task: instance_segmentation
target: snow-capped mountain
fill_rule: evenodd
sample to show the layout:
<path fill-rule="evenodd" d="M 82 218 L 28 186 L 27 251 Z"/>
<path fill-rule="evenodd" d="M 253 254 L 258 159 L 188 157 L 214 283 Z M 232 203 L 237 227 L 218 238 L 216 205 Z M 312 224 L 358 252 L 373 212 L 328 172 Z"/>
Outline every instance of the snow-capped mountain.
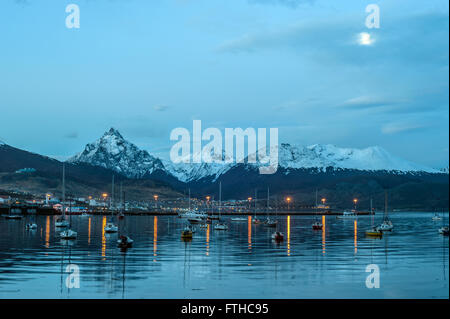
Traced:
<path fill-rule="evenodd" d="M 162 161 L 124 139 L 116 129 L 112 128 L 99 139 L 93 143 L 87 145 L 83 151 L 67 161 L 74 163 L 85 163 L 110 169 L 123 174 L 131 178 L 143 178 L 158 170 L 183 182 L 195 182 L 206 178 L 214 182 L 220 177 L 235 167 L 242 166 L 248 170 L 266 166 L 259 163 L 247 163 L 243 164 L 229 163 L 225 162 L 226 154 L 222 154 L 221 158 L 214 158 L 215 163 L 191 163 L 190 156 L 186 163 L 174 163 L 170 161 Z M 330 167 L 337 169 L 348 169 L 366 171 L 418 172 L 437 173 L 442 173 L 442 171 L 413 163 L 392 155 L 382 148 L 377 146 L 362 149 L 348 148 L 340 148 L 333 145 L 325 145 L 317 144 L 309 146 L 299 146 L 283 143 L 276 147 L 278 151 L 278 165 L 287 174 L 293 170 L 302 169 L 318 169 L 323 171 Z"/>
<path fill-rule="evenodd" d="M 449 166 L 445 167 L 440 170 L 440 172 L 445 174 L 449 174 Z"/>
<path fill-rule="evenodd" d="M 340 148 L 333 145 L 323 145 L 317 144 L 309 146 L 295 146 L 285 143 L 278 146 L 278 166 L 285 169 L 288 174 L 290 170 L 301 169 L 317 169 L 324 170 L 329 167 L 337 169 L 350 169 L 368 171 L 420 172 L 435 173 L 440 173 L 437 170 L 407 161 L 392 155 L 382 148 L 377 146 L 362 149 L 346 148 Z M 237 165 L 234 163 L 204 163 L 200 164 L 188 163 L 174 164 L 170 162 L 165 162 L 164 164 L 167 170 L 175 177 L 184 182 L 192 182 L 206 177 L 210 177 L 214 181 Z M 262 166 L 267 166 L 257 163 L 247 163 L 244 167 L 256 169 Z"/>
<path fill-rule="evenodd" d="M 75 163 L 86 163 L 91 165 L 98 166 L 113 170 L 126 176 L 132 178 L 141 178 L 152 173 L 157 170 L 164 170 L 164 166 L 158 158 L 154 157 L 144 150 L 140 150 L 138 147 L 124 139 L 116 129 L 112 128 L 101 137 L 101 138 L 94 142 L 87 145 L 83 151 L 69 159 L 68 162 Z"/>
<path fill-rule="evenodd" d="M 294 146 L 283 142 L 278 148 L 278 152 L 279 166 L 287 169 L 295 169 L 314 168 L 325 169 L 329 167 L 344 169 L 352 169 L 370 171 L 378 171 L 383 170 L 390 171 L 413 172 L 418 172 L 439 173 L 434 169 L 413 163 L 395 156 L 389 153 L 384 149 L 378 146 L 375 146 L 362 149 L 348 148 L 340 148 L 330 144 L 326 145 L 316 144 L 309 146 Z"/>
<path fill-rule="evenodd" d="M 226 163 L 226 159 L 228 158 L 223 151 L 222 156 L 218 156 L 212 153 L 211 156 L 213 163 L 189 163 L 190 159 L 190 155 L 184 160 L 187 160 L 187 163 L 182 162 L 176 164 L 170 161 L 164 161 L 164 165 L 168 173 L 172 175 L 181 181 L 185 182 L 189 182 L 199 180 L 206 177 L 211 177 L 214 182 L 220 175 L 225 173 L 236 164 L 230 163 Z"/>

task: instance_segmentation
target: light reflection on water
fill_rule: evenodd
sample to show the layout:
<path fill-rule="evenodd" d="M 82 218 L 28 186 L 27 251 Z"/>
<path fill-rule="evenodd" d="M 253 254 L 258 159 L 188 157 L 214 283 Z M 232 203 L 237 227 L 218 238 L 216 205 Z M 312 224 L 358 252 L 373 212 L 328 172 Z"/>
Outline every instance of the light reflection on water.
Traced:
<path fill-rule="evenodd" d="M 36 218 L 37 230 L 25 231 L 26 220 L 0 220 L 0 298 L 449 298 L 448 238 L 438 234 L 437 230 L 443 223 L 448 224 L 448 213 L 444 222 L 432 222 L 432 213 L 396 213 L 390 216 L 395 226 L 394 232 L 379 239 L 366 238 L 364 232 L 371 224 L 371 217 L 360 217 L 356 220 L 339 220 L 332 216 L 322 216 L 323 231 L 313 231 L 311 226 L 315 216 L 278 216 L 278 230 L 285 234 L 285 241 L 277 245 L 269 239 L 273 229 L 253 224 L 250 216 L 244 222 L 232 222 L 226 217 L 229 231 L 216 231 L 210 226 L 203 228 L 198 227 L 191 242 L 182 242 L 180 234 L 187 221 L 175 217 L 147 216 L 125 217 L 126 231 L 135 240 L 134 247 L 123 253 L 116 246 L 117 234 L 106 234 L 103 229 L 107 221 L 107 216 L 72 216 L 72 223 L 79 236 L 76 241 L 68 242 L 59 240 L 59 230 L 54 225 L 56 217 L 40 216 Z M 381 289 L 369 289 L 365 287 L 366 274 L 365 269 L 368 264 L 378 264 L 381 274 Z M 80 289 L 69 289 L 64 285 L 67 275 L 64 271 L 69 264 L 77 264 L 80 268 Z"/>

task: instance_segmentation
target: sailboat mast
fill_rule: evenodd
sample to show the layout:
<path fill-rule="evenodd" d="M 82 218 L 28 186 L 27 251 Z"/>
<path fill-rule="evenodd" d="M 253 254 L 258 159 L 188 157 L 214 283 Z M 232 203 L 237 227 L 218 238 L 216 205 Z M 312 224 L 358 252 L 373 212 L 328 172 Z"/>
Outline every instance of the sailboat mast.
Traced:
<path fill-rule="evenodd" d="M 114 203 L 114 182 L 115 176 L 113 173 L 112 178 L 112 185 L 111 198 L 110 207 L 111 211 L 112 211 Z"/>
<path fill-rule="evenodd" d="M 318 189 L 316 189 L 315 198 L 315 206 L 317 209 L 318 205 Z"/>
<path fill-rule="evenodd" d="M 269 186 L 267 189 L 267 215 L 269 215 L 269 195 L 270 197 L 269 192 Z"/>
<path fill-rule="evenodd" d="M 188 191 L 189 201 L 189 212 L 191 209 L 191 191 L 189 187 Z"/>
<path fill-rule="evenodd" d="M 387 207 L 388 203 L 388 195 L 386 190 L 385 192 L 385 214 L 384 218 L 386 219 L 388 210 L 388 205 Z"/>
<path fill-rule="evenodd" d="M 255 189 L 255 198 L 254 207 L 255 219 L 256 217 L 257 203 L 257 189 Z"/>
<path fill-rule="evenodd" d="M 65 215 L 65 164 L 63 161 L 62 183 L 62 213 L 64 217 Z"/>
<path fill-rule="evenodd" d="M 221 194 L 222 186 L 221 182 L 219 182 L 219 217 L 220 219 L 221 211 L 221 206 L 222 196 Z"/>

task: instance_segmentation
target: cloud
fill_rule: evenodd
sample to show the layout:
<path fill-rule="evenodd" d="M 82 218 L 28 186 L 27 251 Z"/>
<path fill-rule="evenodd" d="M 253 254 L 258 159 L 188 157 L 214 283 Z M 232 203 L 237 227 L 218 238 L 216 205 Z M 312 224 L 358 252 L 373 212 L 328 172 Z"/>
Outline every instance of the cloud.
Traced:
<path fill-rule="evenodd" d="M 359 17 L 351 16 L 340 16 L 332 19 L 304 21 L 290 25 L 262 31 L 243 34 L 238 37 L 222 42 L 215 48 L 218 53 L 254 53 L 269 50 L 290 50 L 301 56 L 308 57 L 322 64 L 328 64 L 334 66 L 338 63 L 342 63 L 364 67 L 380 64 L 380 67 L 387 68 L 391 65 L 396 66 L 400 65 L 415 66 L 436 65 L 440 67 L 448 65 L 448 14 L 436 12 L 401 17 L 386 21 L 382 29 L 373 29 L 370 33 L 364 32 L 365 28 L 361 24 Z"/>
<path fill-rule="evenodd" d="M 78 138 L 78 132 L 71 132 L 67 134 L 63 137 L 70 139 L 74 139 Z"/>
<path fill-rule="evenodd" d="M 422 124 L 404 123 L 389 123 L 382 126 L 381 131 L 384 134 L 394 134 L 413 131 L 424 129 L 428 126 Z"/>
<path fill-rule="evenodd" d="M 314 0 L 248 0 L 249 3 L 254 4 L 262 4 L 275 5 L 279 5 L 286 6 L 292 8 L 296 8 L 300 5 L 305 4 L 312 4 L 316 1 Z"/>
<path fill-rule="evenodd" d="M 169 107 L 165 105 L 157 105 L 153 107 L 154 110 L 159 112 L 163 112 L 169 109 Z"/>
<path fill-rule="evenodd" d="M 342 103 L 343 104 L 337 105 L 340 107 L 352 109 L 364 109 L 377 108 L 387 106 L 395 105 L 401 103 L 401 101 L 392 100 L 379 98 L 380 97 L 368 96 L 359 96 L 347 100 Z"/>

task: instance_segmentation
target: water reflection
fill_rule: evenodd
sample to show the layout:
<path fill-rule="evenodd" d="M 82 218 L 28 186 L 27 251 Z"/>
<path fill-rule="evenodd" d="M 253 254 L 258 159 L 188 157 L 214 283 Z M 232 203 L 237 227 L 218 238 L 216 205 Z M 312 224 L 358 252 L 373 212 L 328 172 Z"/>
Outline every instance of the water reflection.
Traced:
<path fill-rule="evenodd" d="M 322 217 L 322 250 L 322 254 L 325 255 L 326 249 L 326 218 L 324 214 Z"/>
<path fill-rule="evenodd" d="M 291 227 L 290 223 L 291 221 L 291 217 L 289 214 L 287 217 L 287 223 L 286 221 L 287 225 L 287 255 L 290 256 L 290 235 Z"/>
<path fill-rule="evenodd" d="M 105 216 L 103 216 L 102 221 L 101 232 L 102 230 L 102 239 L 101 252 L 101 256 L 104 258 L 101 260 L 106 260 L 106 238 L 105 227 L 107 223 L 107 217 Z"/>
<path fill-rule="evenodd" d="M 315 218 L 311 216 L 278 216 L 279 230 L 286 230 L 286 244 L 274 245 L 270 238 L 273 230 L 262 225 L 253 224 L 250 217 L 243 223 L 230 222 L 229 217 L 222 218 L 231 227 L 226 232 L 215 232 L 209 224 L 205 229 L 198 229 L 191 242 L 180 242 L 180 233 L 187 221 L 175 217 L 127 216 L 128 231 L 135 241 L 134 247 L 122 254 L 114 243 L 104 231 L 107 216 L 94 216 L 87 218 L 73 215 L 73 226 L 78 232 L 78 240 L 64 242 L 59 239 L 58 232 L 52 231 L 52 218 L 47 216 L 36 217 L 36 222 L 42 231 L 42 237 L 24 231 L 25 221 L 9 221 L 0 218 L 0 276 L 0 298 L 40 297 L 45 298 L 265 298 L 379 298 L 387 296 L 406 298 L 448 298 L 448 238 L 439 235 L 430 215 L 423 213 L 409 214 L 401 213 L 390 216 L 396 227 L 393 233 L 378 240 L 358 236 L 358 228 L 362 231 L 371 226 L 370 216 L 362 217 L 357 220 L 339 220 L 331 216 L 322 216 L 323 229 L 321 233 L 311 231 L 311 225 Z M 370 263 L 378 264 L 383 275 L 383 286 L 376 291 L 365 288 L 365 267 Z M 70 262 L 79 265 L 81 273 L 81 289 L 67 290 L 64 282 L 68 274 L 64 271 Z M 153 230 L 153 236 L 148 235 Z"/>
<path fill-rule="evenodd" d="M 157 246 L 158 228 L 158 217 L 156 216 L 154 216 L 153 223 L 154 227 L 153 225 L 153 256 L 156 257 L 152 260 L 155 262 L 156 262 L 157 250 Z"/>

